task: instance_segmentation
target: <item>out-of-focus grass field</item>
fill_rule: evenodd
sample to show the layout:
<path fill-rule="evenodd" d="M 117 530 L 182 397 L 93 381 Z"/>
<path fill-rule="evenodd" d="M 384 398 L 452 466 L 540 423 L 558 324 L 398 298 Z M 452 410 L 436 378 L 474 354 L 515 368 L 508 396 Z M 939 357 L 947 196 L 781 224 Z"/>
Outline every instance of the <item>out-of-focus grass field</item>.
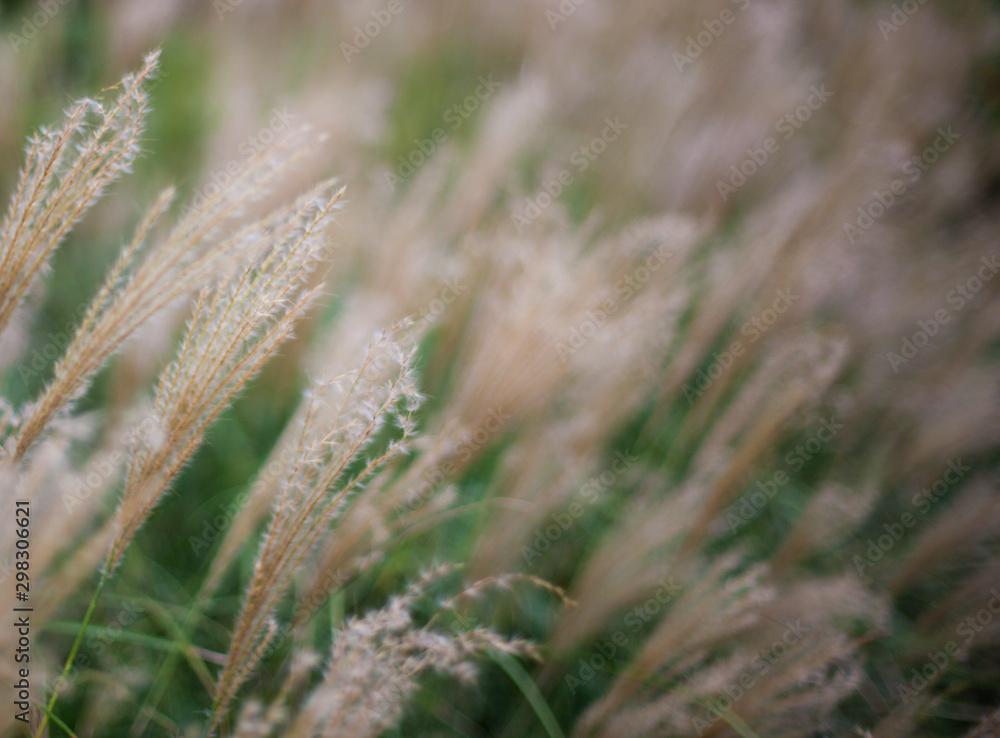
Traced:
<path fill-rule="evenodd" d="M 280 644 L 245 691 L 268 699 L 277 694 L 291 653 L 306 646 L 323 655 L 347 618 L 382 606 L 423 571 L 442 562 L 464 562 L 477 577 L 522 570 L 566 589 L 594 619 L 586 633 L 546 652 L 547 665 L 485 659 L 474 686 L 431 675 L 391 735 L 575 735 L 584 712 L 630 679 L 646 683 L 648 701 L 683 689 L 678 675 L 628 671 L 649 646 L 659 615 L 639 634 L 626 629 L 624 615 L 673 570 L 711 581 L 711 563 L 735 557 L 724 580 L 760 574 L 763 608 L 832 614 L 862 678 L 824 705 L 830 716 L 806 733 L 804 704 L 798 735 L 841 735 L 904 713 L 894 690 L 939 642 L 951 615 L 976 613 L 998 561 L 997 495 L 997 285 L 991 284 L 901 376 L 890 372 L 885 358 L 979 261 L 997 248 L 1000 99 L 996 5 L 929 2 L 883 43 L 877 21 L 891 12 L 886 3 L 836 2 L 826 9 L 757 2 L 683 74 L 670 56 L 729 4 L 583 3 L 553 29 L 545 13 L 558 3 L 489 8 L 483 3 L 408 4 L 350 60 L 342 51 L 378 3 L 125 1 L 64 2 L 37 35 L 15 49 L 10 37 L 40 5 L 23 0 L 0 7 L 0 200 L 13 189 L 27 134 L 58 119 L 69 102 L 112 85 L 152 47 L 163 48 L 141 160 L 59 247 L 15 363 L 0 376 L 0 394 L 16 407 L 38 395 L 52 375 L 54 355 L 22 371 L 74 323 L 155 192 L 173 182 L 184 204 L 281 108 L 330 136 L 288 190 L 323 176 L 339 175 L 348 186 L 335 259 L 320 309 L 219 419 L 136 539 L 99 603 L 83 652 L 97 665 L 59 700 L 58 714 L 82 736 L 126 736 L 147 707 L 146 735 L 162 735 L 209 708 L 205 682 L 217 666 L 169 656 L 186 638 L 208 653 L 224 654 L 259 548 L 248 540 L 204 614 L 185 622 L 219 543 L 213 520 L 225 520 L 279 440 L 317 366 L 350 360 L 378 326 L 427 309 L 450 272 L 469 288 L 420 338 L 420 458 L 458 422 L 473 424 L 498 398 L 515 416 L 446 481 L 455 497 L 414 530 L 375 526 L 363 549 L 385 557 L 332 594 L 305 632 Z M 567 366 L 541 351 L 567 335 L 609 293 L 599 280 L 626 273 L 637 248 L 605 244 L 630 223 L 666 215 L 665 230 L 702 229 L 690 255 L 679 256 L 677 284 L 656 281 Z M 921 735 L 964 735 L 999 701 L 995 621 L 935 687 L 920 715 Z M 101 373 L 78 407 L 101 429 L 147 390 L 183 325 L 182 310 L 148 326 Z M 864 254 L 844 240 L 842 228 L 912 153 L 930 145 L 936 126 L 954 125 L 965 137 L 870 233 Z M 820 79 L 828 79 L 836 94 L 731 201 L 719 198 L 716 185 Z M 472 610 L 499 630 L 552 645 L 565 605 L 545 590 L 518 585 Z M 865 574 L 855 559 L 959 456 L 973 469 L 914 534 Z M 569 154 L 618 114 L 631 128 L 563 191 L 526 233 L 515 232 L 510 215 L 568 165 Z M 803 295 L 802 302 L 694 403 L 683 394 L 787 283 Z M 535 562 L 521 552 L 618 453 L 635 461 Z M 394 192 L 385 179 L 490 74 L 502 83 Z M 35 641 L 52 665 L 61 664 L 89 597 L 86 583 Z M 729 532 L 729 507 L 778 470 L 791 478 L 753 520 Z M 623 628 L 630 635 L 612 660 L 577 687 L 566 679 Z M 684 679 L 739 650 L 743 623 L 726 639 L 708 640 Z M 791 471 L 786 460 L 832 415 L 846 427 Z M 638 553 L 625 569 L 587 569 L 617 539 L 627 547 L 631 525 Z M 701 735 L 691 725 L 651 727 L 638 719 L 591 735 Z M 311 358 L 311 349 L 342 330 L 345 356 Z M 713 735 L 768 736 L 751 721 L 715 725 Z M 820 593 L 826 581 L 858 581 L 843 597 Z M 812 504 L 836 485 L 845 490 L 825 507 Z M 388 471 L 388 479 L 405 479 L 409 458 Z M 295 592 L 279 608 L 279 621 L 291 618 Z M 790 583 L 813 581 L 815 587 L 793 597 Z M 970 503 L 959 494 L 974 484 L 984 491 Z M 705 604 L 702 621 L 729 616 Z M 470 167 L 479 167 L 486 182 L 479 193 Z M 672 496 L 689 502 L 672 509 L 658 506 Z M 687 551 L 683 535 L 695 529 L 700 537 Z M 939 521 L 938 538 L 917 540 Z M 455 577 L 437 585 L 446 597 Z"/>

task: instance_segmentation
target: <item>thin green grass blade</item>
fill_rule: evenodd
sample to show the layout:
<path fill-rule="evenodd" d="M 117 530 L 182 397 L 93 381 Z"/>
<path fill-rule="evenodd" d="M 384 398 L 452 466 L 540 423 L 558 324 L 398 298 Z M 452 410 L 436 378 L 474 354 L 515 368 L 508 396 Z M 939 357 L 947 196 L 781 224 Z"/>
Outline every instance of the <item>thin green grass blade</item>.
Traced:
<path fill-rule="evenodd" d="M 489 655 L 508 675 L 525 697 L 547 734 L 551 738 L 566 738 L 558 723 L 558 722 L 540 691 L 532 678 L 520 663 L 509 654 L 493 651 Z"/>

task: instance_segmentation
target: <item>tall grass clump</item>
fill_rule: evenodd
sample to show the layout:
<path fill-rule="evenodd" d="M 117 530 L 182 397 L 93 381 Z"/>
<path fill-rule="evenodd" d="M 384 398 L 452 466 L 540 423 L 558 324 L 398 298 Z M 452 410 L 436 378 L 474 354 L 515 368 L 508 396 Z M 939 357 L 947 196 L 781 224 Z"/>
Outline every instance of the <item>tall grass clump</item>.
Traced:
<path fill-rule="evenodd" d="M 159 227 L 175 196 L 171 189 L 160 195 L 141 221 L 88 307 L 40 395 L 16 411 L 6 407 L 2 418 L 4 501 L 30 500 L 33 515 L 32 566 L 38 608 L 32 624 L 40 629 L 77 586 L 86 590 L 95 566 L 99 576 L 61 670 L 30 712 L 33 735 L 48 736 L 52 723 L 69 730 L 59 716 L 59 696 L 79 674 L 75 662 L 103 591 L 126 557 L 130 545 L 206 438 L 209 428 L 289 339 L 322 293 L 321 271 L 328 265 L 331 247 L 327 231 L 345 190 L 329 180 L 262 217 L 253 216 L 256 204 L 272 183 L 313 145 L 307 133 L 300 130 L 269 149 L 229 183 L 169 228 Z M 240 687 L 250 678 L 279 629 L 274 612 L 302 563 L 335 522 L 345 503 L 409 443 L 420 398 L 414 374 L 415 352 L 398 344 L 399 325 L 377 338 L 357 371 L 315 381 L 307 391 L 288 464 L 216 685 L 210 685 L 213 706 L 205 730 L 212 735 L 223 722 Z M 68 109 L 63 127 L 43 130 L 29 144 L 26 162 L 2 227 L 0 302 L 0 331 L 24 316 L 17 310 L 44 279 L 54 250 L 107 187 L 130 167 L 139 153 L 150 98 L 145 88 L 157 71 L 158 53 L 152 53 L 139 71 L 123 78 L 111 103 L 88 98 Z M 303 735 L 310 724 L 333 724 L 327 710 L 313 707 L 369 670 L 374 680 L 397 676 L 402 697 L 414 690 L 405 685 L 428 667 L 458 672 L 473 653 L 495 647 L 522 654 L 526 648 L 485 631 L 436 636 L 405 619 L 406 598 L 379 614 L 350 625 L 339 639 L 332 666 L 296 724 Z M 146 322 L 179 300 L 191 300 L 187 323 L 174 354 L 161 371 L 139 421 L 105 449 L 75 409 L 102 368 Z M 74 469 L 71 458 L 94 446 L 100 465 L 99 493 L 85 499 L 66 491 L 92 468 Z M 366 643 L 362 622 L 369 622 L 388 639 L 398 639 L 398 655 L 381 677 L 383 654 Z M 401 703 L 370 725 L 387 725 L 402 713 Z M 350 652 L 356 670 L 342 673 L 340 653 Z M 260 728 L 240 727 L 239 735 L 261 735 Z M 110 515 L 97 503 L 102 496 L 113 502 Z M 254 710 L 245 707 L 242 726 Z"/>
<path fill-rule="evenodd" d="M 382 25 L 364 3 L 157 3 L 110 0 L 92 9 L 69 5 L 15 55 L 6 43 L 10 14 L 0 13 L 0 128 L 0 183 L 12 196 L 0 239 L 0 494 L 31 505 L 31 725 L 0 711 L 10 734 L 42 736 L 458 736 L 512 738 L 816 738 L 820 736 L 983 738 L 996 732 L 1000 686 L 1000 504 L 997 492 L 1000 368 L 998 10 L 982 0 L 961 3 L 600 0 L 408 3 Z M 42 83 L 104 86 L 105 69 L 138 69 L 20 147 Z M 0 685 L 16 683 L 16 631 L 0 626 Z M 15 531 L 0 526 L 0 579 L 14 585 Z M 157 178 L 180 168 L 176 191 Z M 122 184 L 150 195 L 126 199 Z"/>

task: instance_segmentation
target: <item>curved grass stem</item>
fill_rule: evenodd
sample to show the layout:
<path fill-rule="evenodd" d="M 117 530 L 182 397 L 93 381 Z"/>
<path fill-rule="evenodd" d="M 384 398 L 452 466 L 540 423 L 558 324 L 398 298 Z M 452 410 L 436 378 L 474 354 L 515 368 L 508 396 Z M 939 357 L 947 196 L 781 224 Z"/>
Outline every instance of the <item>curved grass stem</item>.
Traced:
<path fill-rule="evenodd" d="M 65 684 L 74 661 L 79 650 L 101 593 L 109 577 L 109 567 L 103 567 L 101 577 L 91 599 L 61 673 L 57 680 L 45 709 L 45 713 L 38 728 L 34 734 L 34 738 L 42 738 L 48 725 L 50 712 L 52 713 L 57 702 L 59 693 Z"/>

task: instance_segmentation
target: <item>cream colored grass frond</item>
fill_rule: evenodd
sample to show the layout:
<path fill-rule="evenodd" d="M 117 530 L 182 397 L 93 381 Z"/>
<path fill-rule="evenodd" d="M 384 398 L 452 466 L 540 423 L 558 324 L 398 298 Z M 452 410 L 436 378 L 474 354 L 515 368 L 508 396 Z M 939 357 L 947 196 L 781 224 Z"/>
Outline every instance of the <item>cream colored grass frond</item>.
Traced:
<path fill-rule="evenodd" d="M 478 627 L 456 632 L 443 632 L 435 627 L 434 618 L 423 627 L 416 624 L 410 611 L 426 587 L 440 573 L 432 573 L 419 581 L 408 591 L 392 600 L 383 608 L 351 621 L 338 632 L 323 682 L 316 688 L 286 735 L 291 738 L 321 735 L 327 738 L 375 738 L 400 720 L 408 701 L 419 687 L 418 678 L 429 670 L 444 673 L 467 683 L 475 680 L 473 658 L 487 651 L 496 651 L 507 654 L 536 656 L 530 644 L 522 640 L 505 638 L 490 630 Z M 497 583 L 483 582 L 472 585 L 453 599 Z"/>
<path fill-rule="evenodd" d="M 292 332 L 295 324 L 312 303 L 317 291 L 306 287 L 306 277 L 322 263 L 325 247 L 324 232 L 343 190 L 329 195 L 330 185 L 326 183 L 275 218 L 271 218 L 256 258 L 249 265 L 236 267 L 212 289 L 201 292 L 176 358 L 160 376 L 152 412 L 158 426 L 136 437 L 131 449 L 122 501 L 118 513 L 118 531 L 106 565 L 113 570 L 134 534 L 173 479 L 200 444 L 209 425 Z"/>
<path fill-rule="evenodd" d="M 365 359 L 360 366 L 331 379 L 320 379 L 315 382 L 306 402 L 302 403 L 263 464 L 239 510 L 212 559 L 209 572 L 202 590 L 202 596 L 206 596 L 215 590 L 237 553 L 265 517 L 293 471 L 304 445 L 319 445 L 320 441 L 315 436 L 303 441 L 303 434 L 319 434 L 341 422 L 338 416 L 349 408 L 362 390 L 391 379 L 387 371 L 399 366 L 398 358 L 391 355 L 403 351 L 401 342 L 405 339 L 408 346 L 415 348 L 418 335 L 409 321 L 402 321 L 369 346 Z M 317 353 L 316 367 L 323 367 L 333 351 L 325 350 Z M 349 536 L 362 535 L 367 531 L 352 527 Z M 340 338 L 343 332 L 339 331 L 332 338 Z"/>
<path fill-rule="evenodd" d="M 139 72 L 125 76 L 119 86 L 121 91 L 113 103 L 103 104 L 98 100 L 90 98 L 79 101 L 68 110 L 63 125 L 52 129 L 44 128 L 29 141 L 26 160 L 0 231 L 0 334 L 7 327 L 13 314 L 37 279 L 44 273 L 53 252 L 72 227 L 118 177 L 128 171 L 141 149 L 141 141 L 149 99 L 144 85 L 154 74 L 158 64 L 159 51 L 147 55 Z"/>
<path fill-rule="evenodd" d="M 17 440 L 16 457 L 21 459 L 55 415 L 68 411 L 104 363 L 141 324 L 175 300 L 207 285 L 220 273 L 268 244 L 275 234 L 285 233 L 303 208 L 301 203 L 291 204 L 247 225 L 235 226 L 249 204 L 255 201 L 283 171 L 306 153 L 307 141 L 301 133 L 277 145 L 202 205 L 185 216 L 157 248 L 152 248 L 134 274 L 126 276 L 126 268 L 140 249 L 157 217 L 165 210 L 173 194 L 166 191 L 154 205 L 92 303 L 69 347 L 56 366 L 54 377 L 39 400 L 26 411 L 24 423 Z"/>
<path fill-rule="evenodd" d="M 882 626 L 888 624 L 888 609 L 884 600 L 872 597 L 861 583 L 849 577 L 833 580 L 810 580 L 779 592 L 779 586 L 769 581 L 767 568 L 761 565 L 741 574 L 730 569 L 740 558 L 735 556 L 705 567 L 694 581 L 668 605 L 667 614 L 644 641 L 640 652 L 622 672 L 605 696 L 585 713 L 574 734 L 578 736 L 620 736 L 667 728 L 673 736 L 725 735 L 732 722 L 722 713 L 731 708 L 733 718 L 749 723 L 761 735 L 808 737 L 816 726 L 816 718 L 857 688 L 859 674 L 856 664 L 848 658 L 859 645 L 841 634 L 836 621 L 854 618 Z M 803 714 L 811 716 L 807 724 L 800 721 Z"/>
<path fill-rule="evenodd" d="M 309 392 L 299 428 L 297 446 L 285 480 L 275 502 L 273 514 L 259 554 L 216 691 L 212 721 L 213 729 L 219 724 L 237 690 L 255 668 L 270 639 L 268 631 L 276 607 L 304 558 L 309 554 L 342 511 L 344 500 L 364 487 L 379 468 L 396 455 L 405 452 L 414 428 L 412 415 L 421 399 L 415 385 L 415 349 L 403 350 L 395 335 L 405 327 L 398 324 L 393 330 L 384 332 L 372 345 L 360 369 L 344 377 L 315 383 Z M 399 438 L 391 439 L 383 449 L 375 446 L 377 436 L 393 420 L 398 427 Z"/>

